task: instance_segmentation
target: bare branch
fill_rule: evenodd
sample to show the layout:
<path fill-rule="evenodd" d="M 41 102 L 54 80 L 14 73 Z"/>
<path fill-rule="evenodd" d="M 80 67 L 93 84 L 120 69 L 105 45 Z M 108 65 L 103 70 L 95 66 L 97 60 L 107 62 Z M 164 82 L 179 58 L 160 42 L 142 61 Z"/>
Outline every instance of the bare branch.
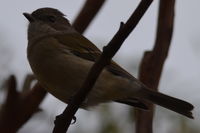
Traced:
<path fill-rule="evenodd" d="M 70 125 L 71 121 L 79 107 L 86 97 L 89 92 L 92 88 L 99 75 L 103 69 L 106 65 L 109 65 L 111 59 L 119 49 L 124 41 L 136 26 L 148 8 L 152 2 L 154 0 L 142 0 L 138 7 L 136 9 L 131 16 L 127 22 L 123 25 L 104 49 L 103 52 L 100 57 L 92 67 L 84 83 L 80 89 L 77 93 L 72 99 L 63 113 L 56 119 L 55 124 L 54 133 L 65 133 Z"/>
<path fill-rule="evenodd" d="M 105 2 L 105 0 L 87 0 L 84 5 L 80 12 L 79 11 L 79 15 L 76 18 L 73 24 L 73 27 L 78 31 L 80 32 L 78 33 L 83 33 L 88 26 L 94 18 Z"/>
<path fill-rule="evenodd" d="M 140 66 L 139 79 L 146 85 L 150 88 L 151 88 L 157 91 L 158 90 L 158 86 L 160 79 L 163 67 L 165 60 L 167 57 L 171 41 L 173 31 L 174 13 L 175 0 L 170 0 L 164 1 L 166 0 L 160 0 L 159 11 L 158 24 L 157 31 L 157 35 L 154 47 L 152 51 L 146 51 L 143 57 L 143 59 Z M 152 124 L 154 108 L 152 104 L 149 104 L 150 109 L 151 110 L 147 112 L 143 111 L 137 111 L 137 115 L 136 130 L 137 133 L 152 133 Z"/>
<path fill-rule="evenodd" d="M 31 90 L 23 92 L 17 92 L 16 85 L 16 80 L 14 76 L 11 76 L 8 81 L 7 86 L 8 90 L 7 95 L 5 102 L 2 107 L 0 111 L 0 131 L 4 133 L 13 133 L 17 132 L 20 127 L 30 119 L 33 114 L 37 111 L 38 111 L 38 107 L 41 102 L 45 96 L 46 95 L 46 91 L 37 83 Z M 30 83 L 26 85 L 29 86 L 33 82 L 28 82 Z"/>

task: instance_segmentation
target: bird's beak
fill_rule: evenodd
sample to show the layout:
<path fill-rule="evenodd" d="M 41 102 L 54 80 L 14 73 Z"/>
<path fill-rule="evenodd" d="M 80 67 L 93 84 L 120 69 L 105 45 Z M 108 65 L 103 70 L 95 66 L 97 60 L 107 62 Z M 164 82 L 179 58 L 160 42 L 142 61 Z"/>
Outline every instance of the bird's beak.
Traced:
<path fill-rule="evenodd" d="M 35 21 L 35 19 L 31 14 L 27 13 L 23 13 L 23 15 L 27 18 L 30 23 Z"/>

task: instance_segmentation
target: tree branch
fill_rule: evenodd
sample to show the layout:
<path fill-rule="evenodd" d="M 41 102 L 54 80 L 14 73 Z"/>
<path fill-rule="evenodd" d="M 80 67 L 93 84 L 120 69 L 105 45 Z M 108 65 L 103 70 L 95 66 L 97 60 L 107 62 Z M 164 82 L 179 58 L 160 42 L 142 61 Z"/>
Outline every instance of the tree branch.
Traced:
<path fill-rule="evenodd" d="M 37 83 L 30 91 L 30 89 L 25 91 L 22 89 L 22 92 L 18 92 L 17 89 L 16 80 L 14 76 L 10 76 L 7 83 L 7 91 L 8 89 L 6 100 L 5 98 L 5 102 L 1 108 L 0 113 L 0 131 L 4 133 L 16 133 L 20 127 L 30 119 L 32 115 L 38 111 L 38 107 L 41 102 L 45 96 L 46 95 L 46 91 Z M 24 85 L 28 86 L 32 83 L 33 79 L 31 77 L 28 81 L 29 76 L 27 76 L 26 81 L 25 79 Z"/>
<path fill-rule="evenodd" d="M 158 23 L 156 40 L 155 43 L 154 47 L 152 51 L 146 51 L 144 54 L 140 67 L 139 75 L 139 79 L 146 85 L 150 88 L 151 88 L 157 91 L 158 86 L 160 79 L 163 67 L 165 60 L 167 57 L 171 41 L 173 31 L 174 13 L 175 0 L 170 0 L 164 1 L 166 0 L 160 0 L 159 11 Z M 149 104 L 150 109 L 151 110 L 147 112 L 139 110 L 137 111 L 136 132 L 139 133 L 152 133 L 152 125 L 154 108 L 152 104 Z"/>
<path fill-rule="evenodd" d="M 142 0 L 127 22 L 123 25 L 115 35 L 113 38 L 103 50 L 103 52 L 100 57 L 92 67 L 90 70 L 88 75 L 84 83 L 80 89 L 77 93 L 72 99 L 63 113 L 59 116 L 57 118 L 55 122 L 55 126 L 53 132 L 56 133 L 65 133 L 70 125 L 71 121 L 79 107 L 86 97 L 89 92 L 92 88 L 99 75 L 103 69 L 106 65 L 109 65 L 111 59 L 119 49 L 124 41 L 128 36 L 130 33 L 136 26 L 148 8 L 152 2 L 154 0 Z"/>
<path fill-rule="evenodd" d="M 73 27 L 78 31 L 80 32 L 78 33 L 83 33 L 88 26 L 94 18 L 105 2 L 105 0 L 87 0 L 84 5 L 80 12 L 79 11 L 79 15 L 76 18 L 73 24 Z"/>

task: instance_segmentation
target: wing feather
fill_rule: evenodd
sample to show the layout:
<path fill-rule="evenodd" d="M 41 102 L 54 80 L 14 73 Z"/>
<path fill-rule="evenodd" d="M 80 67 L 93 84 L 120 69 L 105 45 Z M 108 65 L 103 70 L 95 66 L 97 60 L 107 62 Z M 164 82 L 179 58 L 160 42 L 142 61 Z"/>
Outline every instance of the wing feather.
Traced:
<path fill-rule="evenodd" d="M 95 62 L 100 56 L 102 52 L 90 41 L 88 39 L 81 35 L 76 33 L 77 34 L 65 34 L 54 36 L 61 44 L 65 45 L 68 49 L 69 50 L 74 54 L 79 57 L 87 60 Z M 125 77 L 131 79 L 135 78 L 134 77 L 122 68 L 116 63 L 113 61 L 111 61 L 111 64 L 105 68 L 108 70 L 108 71 L 118 76 Z"/>

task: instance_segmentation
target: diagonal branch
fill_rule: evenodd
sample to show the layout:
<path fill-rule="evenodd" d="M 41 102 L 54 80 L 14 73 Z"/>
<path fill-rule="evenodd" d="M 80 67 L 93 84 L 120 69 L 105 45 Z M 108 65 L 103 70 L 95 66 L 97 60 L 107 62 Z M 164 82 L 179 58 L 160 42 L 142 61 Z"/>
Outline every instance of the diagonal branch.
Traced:
<path fill-rule="evenodd" d="M 80 10 L 79 14 L 76 18 L 73 24 L 73 27 L 78 31 L 80 32 L 78 33 L 83 33 L 88 26 L 96 15 L 101 8 L 105 2 L 105 0 L 87 0 L 84 5 L 82 9 Z"/>
<path fill-rule="evenodd" d="M 150 88 L 155 89 L 156 91 L 158 90 L 158 86 L 162 72 L 163 67 L 165 60 L 167 57 L 171 41 L 173 30 L 174 16 L 174 12 L 175 0 L 170 0 L 164 1 L 166 0 L 160 0 L 159 11 L 158 23 L 156 40 L 155 43 L 154 47 L 152 51 L 146 51 L 143 57 L 143 59 L 140 66 L 139 79 L 146 85 Z M 150 108 L 150 111 L 146 112 L 139 110 L 137 111 L 136 132 L 139 133 L 152 133 L 152 124 L 154 108 L 152 104 L 149 104 Z"/>
<path fill-rule="evenodd" d="M 109 65 L 111 59 L 119 49 L 124 41 L 136 26 L 152 2 L 154 0 L 142 0 L 127 22 L 123 25 L 122 23 L 122 25 L 118 32 L 117 32 L 113 38 L 103 50 L 103 52 L 100 57 L 92 67 L 84 83 L 80 89 L 77 93 L 72 99 L 63 113 L 59 116 L 57 118 L 55 121 L 55 126 L 53 132 L 56 133 L 65 133 L 70 125 L 71 121 L 79 107 L 86 97 L 89 92 L 92 88 L 99 75 L 103 69 L 106 65 Z"/>

